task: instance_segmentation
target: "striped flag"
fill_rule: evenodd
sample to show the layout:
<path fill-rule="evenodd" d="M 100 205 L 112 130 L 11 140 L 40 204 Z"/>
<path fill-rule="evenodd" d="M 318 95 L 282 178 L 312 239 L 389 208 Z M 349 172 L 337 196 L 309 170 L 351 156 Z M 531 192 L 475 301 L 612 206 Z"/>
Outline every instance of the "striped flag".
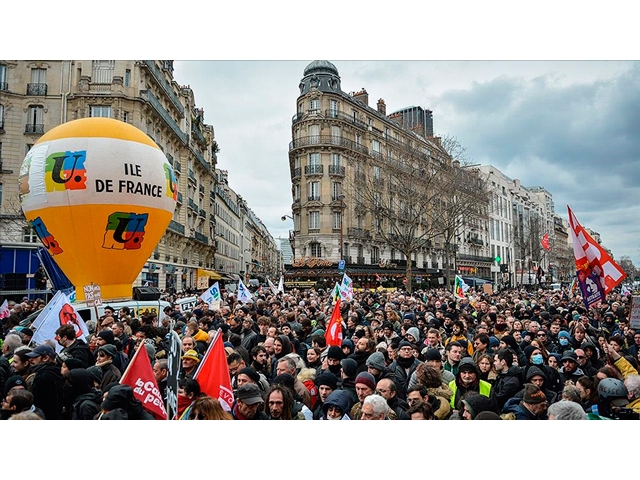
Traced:
<path fill-rule="evenodd" d="M 454 290 L 454 294 L 457 298 L 461 298 L 459 299 L 465 298 L 465 292 L 470 288 L 459 275 L 455 276 Z"/>

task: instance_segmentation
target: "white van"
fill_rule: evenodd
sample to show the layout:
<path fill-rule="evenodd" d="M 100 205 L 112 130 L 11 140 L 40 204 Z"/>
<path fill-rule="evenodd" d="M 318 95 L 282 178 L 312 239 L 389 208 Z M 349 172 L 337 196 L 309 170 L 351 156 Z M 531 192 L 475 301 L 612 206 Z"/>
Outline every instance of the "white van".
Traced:
<path fill-rule="evenodd" d="M 143 315 L 151 313 L 157 315 L 160 323 L 165 316 L 164 309 L 171 306 L 169 302 L 161 300 L 124 300 L 126 301 L 110 302 L 104 303 L 100 306 L 96 307 L 90 307 L 83 303 L 74 303 L 73 305 L 81 316 L 86 321 L 93 320 L 98 321 L 98 319 L 104 315 L 104 308 L 108 306 L 112 307 L 115 312 L 114 317 L 117 318 L 120 308 L 127 306 L 131 311 L 132 317 L 139 318 Z"/>
<path fill-rule="evenodd" d="M 559 283 L 554 283 L 550 284 L 551 291 L 560 291 L 561 289 L 561 284 Z"/>

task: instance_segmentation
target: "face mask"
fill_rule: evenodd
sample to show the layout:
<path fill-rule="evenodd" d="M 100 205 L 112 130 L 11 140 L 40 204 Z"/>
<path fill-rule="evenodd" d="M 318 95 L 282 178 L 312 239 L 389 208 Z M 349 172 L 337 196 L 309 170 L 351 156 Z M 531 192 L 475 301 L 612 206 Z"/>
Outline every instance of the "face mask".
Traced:
<path fill-rule="evenodd" d="M 327 416 L 327 420 L 341 420 L 341 416 L 340 418 L 333 418 L 328 415 Z"/>
<path fill-rule="evenodd" d="M 568 339 L 564 338 L 561 338 L 559 341 L 560 345 L 565 346 L 567 346 L 569 343 Z"/>
<path fill-rule="evenodd" d="M 537 354 L 532 356 L 532 363 L 535 365 L 539 365 L 543 364 L 543 358 L 542 354 Z"/>

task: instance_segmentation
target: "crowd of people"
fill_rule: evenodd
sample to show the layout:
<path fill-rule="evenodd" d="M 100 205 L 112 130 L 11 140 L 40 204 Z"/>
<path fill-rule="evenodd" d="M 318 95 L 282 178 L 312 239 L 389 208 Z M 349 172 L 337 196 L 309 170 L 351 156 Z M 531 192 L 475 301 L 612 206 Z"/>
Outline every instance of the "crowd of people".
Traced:
<path fill-rule="evenodd" d="M 177 419 L 263 420 L 469 420 L 638 419 L 640 415 L 640 331 L 630 328 L 631 298 L 612 291 L 598 307 L 586 309 L 581 297 L 566 290 L 508 290 L 493 294 L 471 291 L 462 299 L 443 289 L 412 292 L 363 291 L 340 303 L 342 339 L 339 345 L 327 345 L 326 328 L 335 306 L 330 292 L 312 289 L 279 293 L 261 288 L 247 304 L 226 292 L 218 309 L 201 302 L 188 312 L 168 306 L 162 314 L 134 317 L 127 306 L 117 311 L 108 306 L 99 321 L 88 321 L 89 338 L 78 338 L 72 325 L 61 325 L 54 338 L 35 346 L 32 342 L 34 331 L 23 320 L 45 305 L 39 300 L 10 304 L 11 314 L 2 320 L 0 370 L 3 419 L 155 419 L 134 396 L 131 386 L 118 383 L 136 350 L 145 348 L 164 401 L 167 397 L 169 334 L 172 329 L 181 339 L 181 369 L 179 374 Z M 222 335 L 235 402 L 226 410 L 217 399 L 203 393 L 194 376 L 213 338 Z"/>

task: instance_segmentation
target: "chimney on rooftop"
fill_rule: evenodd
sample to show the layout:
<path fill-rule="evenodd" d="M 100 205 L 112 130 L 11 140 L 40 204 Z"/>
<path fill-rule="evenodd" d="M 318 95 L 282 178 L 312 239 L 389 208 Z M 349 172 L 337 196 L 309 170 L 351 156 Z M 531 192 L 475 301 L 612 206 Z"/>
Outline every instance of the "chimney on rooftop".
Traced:
<path fill-rule="evenodd" d="M 379 113 L 386 116 L 386 105 L 383 99 L 381 98 L 380 98 L 377 103 L 377 109 Z"/>

